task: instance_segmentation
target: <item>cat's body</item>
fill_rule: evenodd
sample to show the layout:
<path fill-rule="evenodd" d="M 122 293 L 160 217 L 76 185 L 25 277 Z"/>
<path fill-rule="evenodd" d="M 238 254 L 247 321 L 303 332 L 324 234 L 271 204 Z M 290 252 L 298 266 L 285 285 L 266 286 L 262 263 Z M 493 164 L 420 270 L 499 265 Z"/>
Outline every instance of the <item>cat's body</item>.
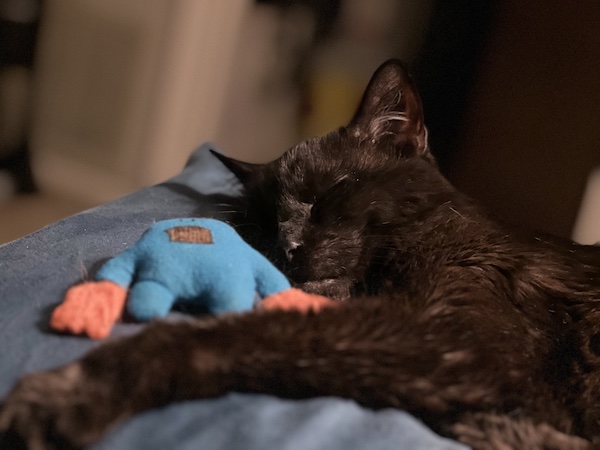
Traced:
<path fill-rule="evenodd" d="M 114 423 L 140 411 L 182 399 L 218 396 L 229 391 L 262 392 L 292 398 L 333 395 L 350 398 L 370 408 L 395 407 L 409 410 L 441 433 L 453 436 L 477 448 L 588 448 L 588 441 L 600 437 L 600 310 L 600 250 L 545 237 L 520 235 L 500 225 L 449 184 L 439 172 L 429 152 L 420 101 L 402 65 L 391 60 L 374 75 L 356 116 L 347 127 L 296 146 L 276 161 L 262 167 L 220 158 L 246 185 L 248 211 L 266 232 L 277 237 L 292 278 L 306 289 L 344 300 L 342 306 L 313 314 L 271 311 L 179 324 L 154 324 L 134 337 L 110 343 L 65 368 L 25 378 L 7 399 L 0 414 L 0 429 L 9 429 L 8 438 L 24 437 L 32 448 L 43 448 L 44 441 L 81 446 L 93 441 Z"/>

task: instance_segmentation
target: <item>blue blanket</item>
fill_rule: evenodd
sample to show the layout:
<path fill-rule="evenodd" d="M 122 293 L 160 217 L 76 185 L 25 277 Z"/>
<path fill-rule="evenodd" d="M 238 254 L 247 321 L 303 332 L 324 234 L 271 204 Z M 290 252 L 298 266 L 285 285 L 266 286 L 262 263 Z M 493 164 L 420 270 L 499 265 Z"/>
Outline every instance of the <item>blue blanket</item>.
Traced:
<path fill-rule="evenodd" d="M 85 338 L 54 334 L 48 327 L 49 314 L 60 302 L 67 288 L 92 274 L 99 264 L 136 242 L 146 228 L 157 220 L 178 217 L 202 216 L 226 219 L 228 214 L 220 196 L 238 196 L 241 188 L 234 176 L 208 151 L 211 145 L 205 144 L 194 153 L 184 171 L 169 181 L 74 216 L 0 247 L 0 398 L 4 397 L 21 374 L 56 367 L 77 358 L 99 343 Z M 114 430 L 93 448 L 98 450 L 145 449 L 293 449 L 411 449 L 461 449 L 465 447 L 435 435 L 419 421 L 403 411 L 391 410 L 372 411 L 361 407 L 352 401 L 335 398 L 319 398 L 300 401 L 285 400 L 269 396 L 232 393 L 224 398 L 184 402 L 142 414 Z M 135 333 L 142 325 L 122 322 L 113 329 L 112 337 Z M 177 320 L 177 313 L 173 313 L 168 320 Z"/>

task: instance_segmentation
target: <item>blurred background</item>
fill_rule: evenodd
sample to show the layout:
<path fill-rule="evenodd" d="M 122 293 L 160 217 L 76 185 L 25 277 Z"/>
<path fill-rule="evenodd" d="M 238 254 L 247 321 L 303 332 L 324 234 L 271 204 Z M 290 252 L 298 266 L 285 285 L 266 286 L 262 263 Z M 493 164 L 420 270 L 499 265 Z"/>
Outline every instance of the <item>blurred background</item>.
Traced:
<path fill-rule="evenodd" d="M 409 63 L 422 96 L 431 144 L 443 171 L 458 188 L 481 201 L 507 222 L 590 242 L 600 241 L 600 151 L 600 2 L 593 0 L 575 2 L 443 0 L 0 0 L 0 243 L 14 239 L 68 215 L 162 181 L 178 173 L 195 146 L 210 140 L 231 156 L 251 162 L 269 162 L 302 138 L 323 133 L 348 122 L 372 72 L 387 58 L 398 57 Z"/>

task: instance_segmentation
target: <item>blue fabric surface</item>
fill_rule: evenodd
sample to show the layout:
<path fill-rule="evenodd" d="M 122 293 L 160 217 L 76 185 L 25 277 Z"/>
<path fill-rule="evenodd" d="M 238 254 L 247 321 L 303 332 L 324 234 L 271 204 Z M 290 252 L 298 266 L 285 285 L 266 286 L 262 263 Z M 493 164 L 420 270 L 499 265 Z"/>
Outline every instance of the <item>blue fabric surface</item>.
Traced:
<path fill-rule="evenodd" d="M 0 246 L 0 398 L 4 397 L 21 374 L 56 367 L 77 358 L 99 343 L 85 338 L 55 334 L 48 327 L 50 313 L 60 302 L 69 286 L 91 277 L 99 265 L 135 243 L 146 229 L 156 221 L 169 218 L 197 216 L 227 218 L 227 202 L 220 195 L 239 195 L 240 187 L 236 179 L 209 151 L 207 143 L 196 151 L 181 174 L 163 184 L 142 190 L 124 198 L 73 216 L 13 242 Z M 402 411 L 391 410 L 373 411 L 365 409 L 348 400 L 329 398 L 293 401 L 258 395 L 232 394 L 219 399 L 185 402 L 142 414 L 115 430 L 93 448 L 117 450 L 126 449 L 285 449 L 445 449 L 449 450 L 465 448 L 451 441 L 438 437 L 418 421 Z M 112 337 L 135 333 L 142 325 L 122 322 L 114 327 Z M 168 320 L 177 320 L 177 313 L 172 313 Z"/>

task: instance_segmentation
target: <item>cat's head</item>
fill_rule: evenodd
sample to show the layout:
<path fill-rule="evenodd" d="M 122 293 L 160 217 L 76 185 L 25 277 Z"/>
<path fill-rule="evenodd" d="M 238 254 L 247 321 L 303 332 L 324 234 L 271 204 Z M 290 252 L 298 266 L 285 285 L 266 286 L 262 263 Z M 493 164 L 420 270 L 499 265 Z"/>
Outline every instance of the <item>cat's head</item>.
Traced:
<path fill-rule="evenodd" d="M 292 280 L 302 283 L 308 289 L 339 297 L 347 296 L 357 280 L 363 280 L 367 271 L 385 247 L 389 227 L 395 226 L 419 207 L 423 182 L 437 184 L 437 168 L 428 146 L 421 101 L 409 74 L 401 62 L 392 60 L 382 65 L 372 77 L 355 116 L 348 125 L 321 137 L 312 138 L 293 147 L 276 160 L 264 165 L 248 164 L 217 155 L 237 176 L 245 186 L 250 209 L 258 212 L 262 227 L 273 229 L 277 234 L 280 246 L 290 264 Z"/>

